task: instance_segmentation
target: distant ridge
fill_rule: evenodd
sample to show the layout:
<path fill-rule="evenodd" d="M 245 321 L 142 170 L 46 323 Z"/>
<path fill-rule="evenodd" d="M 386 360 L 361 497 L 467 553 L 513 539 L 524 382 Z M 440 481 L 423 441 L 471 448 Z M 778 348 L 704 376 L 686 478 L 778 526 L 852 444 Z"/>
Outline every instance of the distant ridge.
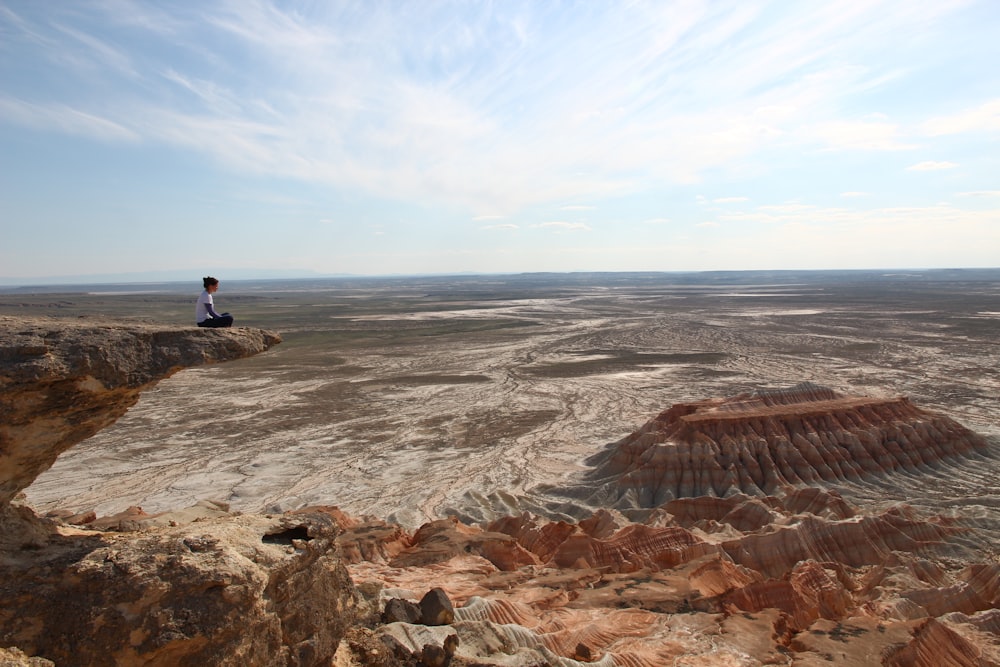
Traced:
<path fill-rule="evenodd" d="M 0 277 L 0 286 L 84 285 L 189 282 L 198 283 L 204 275 L 212 275 L 229 280 L 242 280 L 331 277 L 346 276 L 350 274 L 322 274 L 315 271 L 258 269 L 207 269 L 201 272 L 194 270 L 173 270 L 96 274 L 78 274 L 55 276 L 27 277 Z"/>
<path fill-rule="evenodd" d="M 669 277 L 671 283 L 709 285 L 758 283 L 764 281 L 786 284 L 802 280 L 814 282 L 820 279 L 838 282 L 849 282 L 861 280 L 901 282 L 926 281 L 1000 281 L 1000 267 L 908 269 L 822 269 L 663 271 L 615 271 L 407 273 L 378 274 L 328 273 L 292 269 L 210 268 L 200 270 L 170 270 L 117 273 L 24 277 L 0 277 L 0 288 L 72 286 L 87 285 L 133 285 L 179 283 L 200 283 L 201 276 L 210 274 L 227 281 L 354 279 L 360 280 L 449 279 L 504 278 L 520 280 L 542 280 L 572 284 L 612 282 L 626 284 L 652 282 L 658 283 Z"/>

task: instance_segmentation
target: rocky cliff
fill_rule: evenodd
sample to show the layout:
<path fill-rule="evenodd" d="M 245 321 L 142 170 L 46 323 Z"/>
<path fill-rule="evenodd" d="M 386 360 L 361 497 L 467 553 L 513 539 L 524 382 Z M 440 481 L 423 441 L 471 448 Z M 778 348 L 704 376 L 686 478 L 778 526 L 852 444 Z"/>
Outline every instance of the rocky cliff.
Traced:
<path fill-rule="evenodd" d="M 60 320 L 26 320 L 0 318 L 0 537 L 0 646 L 40 655 L 61 665 L 328 665 L 344 633 L 359 615 L 357 594 L 333 546 L 337 525 L 323 512 L 284 517 L 226 517 L 225 508 L 163 517 L 159 528 L 129 535 L 74 529 L 41 519 L 14 497 L 65 450 L 118 419 L 139 398 L 140 392 L 182 368 L 243 358 L 262 352 L 281 341 L 275 333 L 244 328 L 218 330 Z M 12 650 L 3 656 L 4 664 L 45 664 L 18 657 Z"/>
<path fill-rule="evenodd" d="M 100 324 L 84 319 L 25 319 L 0 317 L 0 508 L 53 464 L 60 453 L 118 420 L 138 399 L 143 390 L 183 368 L 243 358 L 257 354 L 280 342 L 278 334 L 251 328 L 212 329 L 184 328 L 137 324 Z"/>

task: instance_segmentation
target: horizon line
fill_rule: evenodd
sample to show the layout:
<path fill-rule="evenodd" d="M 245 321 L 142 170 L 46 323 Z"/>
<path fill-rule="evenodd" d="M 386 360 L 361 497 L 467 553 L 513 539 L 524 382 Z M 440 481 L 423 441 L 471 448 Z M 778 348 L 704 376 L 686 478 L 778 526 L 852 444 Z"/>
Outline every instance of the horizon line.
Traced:
<path fill-rule="evenodd" d="M 480 272 L 473 271 L 396 273 L 390 274 L 327 273 L 290 270 L 234 270 L 235 277 L 223 279 L 228 282 L 360 279 L 399 279 L 403 278 L 495 276 L 568 275 L 593 274 L 597 275 L 656 274 L 688 275 L 695 274 L 746 273 L 861 273 L 912 272 L 923 273 L 953 271 L 1000 271 L 1000 266 L 948 266 L 944 267 L 878 267 L 856 268 L 802 268 L 633 270 L 506 271 Z M 18 277 L 0 277 L 0 289 L 17 288 L 104 285 L 160 285 L 189 283 L 199 283 L 199 278 L 186 279 L 179 276 L 180 271 L 159 271 L 155 272 L 130 272 L 110 274 L 73 274 L 62 276 Z M 159 278 L 155 274 L 165 274 Z"/>

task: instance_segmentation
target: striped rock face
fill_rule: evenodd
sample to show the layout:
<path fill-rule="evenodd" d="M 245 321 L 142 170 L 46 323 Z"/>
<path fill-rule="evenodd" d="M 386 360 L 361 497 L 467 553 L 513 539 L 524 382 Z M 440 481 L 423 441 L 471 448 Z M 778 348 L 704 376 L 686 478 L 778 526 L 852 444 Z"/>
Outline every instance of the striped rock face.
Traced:
<path fill-rule="evenodd" d="M 619 508 L 652 508 L 674 499 L 710 496 L 722 498 L 737 493 L 760 496 L 775 494 L 789 488 L 874 480 L 895 473 L 918 474 L 939 469 L 954 461 L 985 456 L 989 448 L 986 439 L 946 416 L 921 410 L 904 397 L 888 399 L 846 396 L 816 385 L 802 384 L 788 389 L 675 405 L 590 460 L 596 466 L 589 478 L 596 482 L 603 502 Z"/>

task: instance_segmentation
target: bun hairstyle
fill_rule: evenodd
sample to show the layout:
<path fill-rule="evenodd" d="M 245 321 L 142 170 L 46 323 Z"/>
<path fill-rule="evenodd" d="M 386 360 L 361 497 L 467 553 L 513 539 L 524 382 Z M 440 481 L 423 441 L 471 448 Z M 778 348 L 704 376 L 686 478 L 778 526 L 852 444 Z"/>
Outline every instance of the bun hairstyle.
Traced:
<path fill-rule="evenodd" d="M 203 277 L 203 287 L 207 289 L 209 286 L 218 284 L 219 280 L 211 276 Z"/>

